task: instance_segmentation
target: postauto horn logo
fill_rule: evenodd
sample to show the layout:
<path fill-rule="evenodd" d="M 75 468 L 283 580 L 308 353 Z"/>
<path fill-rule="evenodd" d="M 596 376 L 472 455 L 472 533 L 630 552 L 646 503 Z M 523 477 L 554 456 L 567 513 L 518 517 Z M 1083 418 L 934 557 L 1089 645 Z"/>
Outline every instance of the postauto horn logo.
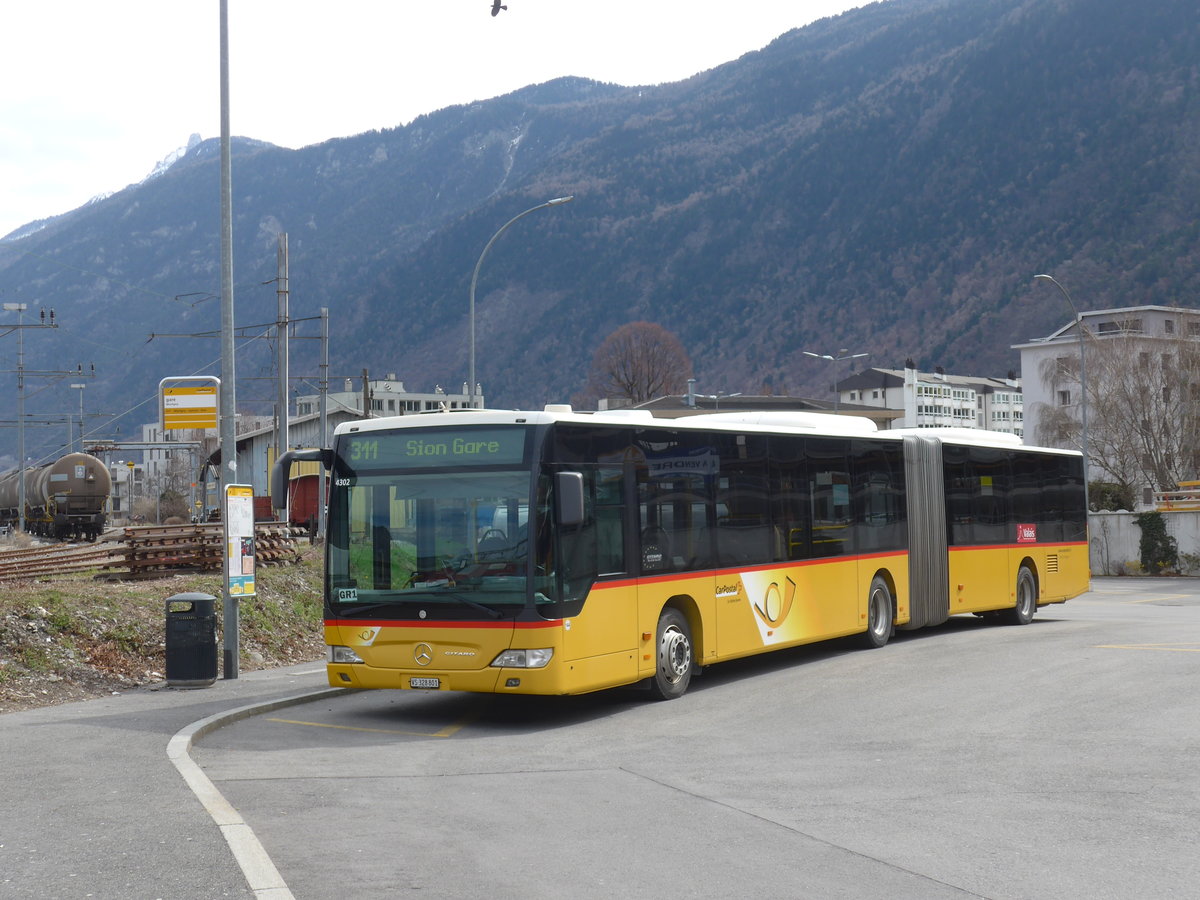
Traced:
<path fill-rule="evenodd" d="M 742 573 L 741 577 L 763 644 L 775 643 L 788 638 L 779 632 L 792 612 L 796 600 L 797 584 L 793 579 L 780 572 L 763 571 Z"/>
<path fill-rule="evenodd" d="M 760 620 L 772 628 L 778 628 L 787 617 L 792 607 L 796 591 L 796 584 L 791 578 L 787 576 L 785 589 L 781 592 L 778 582 L 771 582 L 766 588 L 761 600 L 756 602 L 753 608 Z"/>

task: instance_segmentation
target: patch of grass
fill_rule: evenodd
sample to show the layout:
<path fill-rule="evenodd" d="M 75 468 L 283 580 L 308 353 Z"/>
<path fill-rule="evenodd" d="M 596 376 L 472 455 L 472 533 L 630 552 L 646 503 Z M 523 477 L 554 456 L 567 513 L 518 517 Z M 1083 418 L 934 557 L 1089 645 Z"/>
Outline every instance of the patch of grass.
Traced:
<path fill-rule="evenodd" d="M 54 668 L 52 657 L 45 647 L 37 645 L 28 645 L 18 650 L 17 659 L 24 668 L 35 673 L 48 673 Z"/>
<path fill-rule="evenodd" d="M 214 595 L 219 647 L 223 638 L 222 581 L 218 573 L 174 576 L 156 580 L 120 582 L 99 580 L 88 573 L 72 573 L 30 581 L 0 584 L 0 712 L 97 696 L 163 678 L 167 598 L 179 593 L 198 592 Z M 244 671 L 318 660 L 324 657 L 321 585 L 322 566 L 319 548 L 305 545 L 297 564 L 258 567 L 256 596 L 239 602 L 240 668 Z"/>
<path fill-rule="evenodd" d="M 102 638 L 114 644 L 119 651 L 127 653 L 136 653 L 142 648 L 144 637 L 143 630 L 138 628 L 135 623 L 119 623 L 103 632 Z"/>

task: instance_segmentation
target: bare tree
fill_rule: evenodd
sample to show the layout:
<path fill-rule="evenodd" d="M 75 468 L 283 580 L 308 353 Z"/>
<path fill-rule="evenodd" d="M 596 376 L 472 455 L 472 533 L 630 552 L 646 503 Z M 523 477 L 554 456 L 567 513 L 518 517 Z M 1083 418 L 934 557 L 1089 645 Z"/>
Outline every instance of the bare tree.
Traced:
<path fill-rule="evenodd" d="M 633 405 L 673 393 L 682 394 L 692 373 L 691 360 L 677 337 L 657 324 L 641 321 L 624 325 L 607 337 L 594 354 L 589 379 L 590 389 L 600 397 L 627 399 Z"/>
<path fill-rule="evenodd" d="M 1200 341 L 1188 337 L 1150 338 L 1132 331 L 1110 336 L 1089 335 L 1087 343 L 1087 382 L 1089 463 L 1093 480 L 1104 478 L 1132 492 L 1148 484 L 1159 490 L 1173 490 L 1180 481 L 1195 479 L 1200 468 Z M 1063 402 L 1058 405 L 1045 404 L 1039 411 L 1040 422 L 1037 440 L 1042 443 L 1081 446 L 1081 426 L 1070 398 L 1079 398 L 1079 359 L 1073 356 L 1044 362 L 1041 375 Z"/>
<path fill-rule="evenodd" d="M 191 493 L 192 474 L 189 453 L 182 451 L 168 451 L 166 461 L 155 467 L 153 475 L 147 473 L 143 488 L 143 496 L 138 499 L 136 512 L 144 516 L 147 521 L 160 522 L 167 518 L 178 517 L 187 520 L 192 513 L 188 499 Z"/>

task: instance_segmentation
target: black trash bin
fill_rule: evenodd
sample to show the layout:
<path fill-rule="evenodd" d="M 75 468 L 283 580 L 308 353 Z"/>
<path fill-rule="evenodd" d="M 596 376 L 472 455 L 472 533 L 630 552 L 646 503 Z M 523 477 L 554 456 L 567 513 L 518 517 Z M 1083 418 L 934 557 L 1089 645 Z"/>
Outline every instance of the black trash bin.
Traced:
<path fill-rule="evenodd" d="M 166 618 L 165 663 L 167 684 L 176 687 L 208 687 L 217 679 L 217 658 L 215 596 L 193 592 L 174 595 L 166 600 Z"/>

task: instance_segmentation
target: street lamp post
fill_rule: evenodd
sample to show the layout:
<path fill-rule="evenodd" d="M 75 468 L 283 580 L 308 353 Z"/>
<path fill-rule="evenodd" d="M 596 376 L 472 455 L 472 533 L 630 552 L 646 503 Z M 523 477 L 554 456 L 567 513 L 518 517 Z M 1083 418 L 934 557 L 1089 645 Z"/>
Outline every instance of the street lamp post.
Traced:
<path fill-rule="evenodd" d="M 1066 288 L 1049 274 L 1037 274 L 1033 279 L 1048 281 L 1058 288 L 1070 306 L 1076 322 L 1080 359 L 1081 419 L 1081 446 L 1083 457 L 1085 510 L 1090 509 L 1089 484 L 1089 460 L 1087 386 L 1085 356 L 1085 339 L 1083 319 Z"/>
<path fill-rule="evenodd" d="M 719 411 L 720 399 L 730 399 L 742 396 L 742 392 L 727 393 L 723 392 L 718 392 L 711 395 L 694 395 L 704 399 L 712 399 L 714 402 L 714 411 Z"/>
<path fill-rule="evenodd" d="M 469 309 L 469 377 L 468 388 L 469 408 L 474 408 L 476 387 L 475 363 L 476 359 L 475 296 L 476 285 L 479 271 L 485 256 L 501 234 L 517 221 L 527 215 L 541 209 L 564 204 L 574 199 L 572 195 L 549 200 L 524 211 L 515 216 L 497 230 L 484 247 L 474 268 L 470 284 Z"/>
<path fill-rule="evenodd" d="M 866 357 L 871 354 L 864 352 L 862 353 L 850 354 L 847 348 L 842 348 L 837 351 L 837 355 L 829 354 L 820 354 L 808 351 L 803 351 L 803 354 L 810 357 L 827 360 L 835 364 L 834 373 L 834 412 L 836 413 L 839 408 L 839 393 L 837 389 L 837 371 L 836 364 L 843 361 Z"/>
<path fill-rule="evenodd" d="M 80 420 L 79 443 L 79 452 L 83 453 L 84 437 L 84 390 L 87 384 L 81 383 L 73 383 L 69 387 L 79 390 L 79 412 Z M 74 444 L 73 440 L 68 443 Z"/>

